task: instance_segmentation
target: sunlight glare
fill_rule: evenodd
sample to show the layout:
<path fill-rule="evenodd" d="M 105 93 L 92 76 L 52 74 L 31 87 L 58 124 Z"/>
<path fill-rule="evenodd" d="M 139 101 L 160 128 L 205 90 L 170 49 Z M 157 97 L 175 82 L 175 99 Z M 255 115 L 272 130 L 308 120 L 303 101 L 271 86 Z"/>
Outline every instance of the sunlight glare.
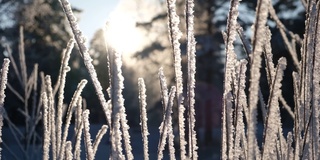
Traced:
<path fill-rule="evenodd" d="M 136 26 L 136 22 L 134 18 L 127 14 L 123 14 L 115 13 L 117 14 L 112 14 L 109 20 L 105 29 L 105 37 L 107 41 L 107 44 L 114 49 L 119 52 L 121 52 L 124 54 L 131 54 L 137 51 L 141 48 L 143 36 Z"/>

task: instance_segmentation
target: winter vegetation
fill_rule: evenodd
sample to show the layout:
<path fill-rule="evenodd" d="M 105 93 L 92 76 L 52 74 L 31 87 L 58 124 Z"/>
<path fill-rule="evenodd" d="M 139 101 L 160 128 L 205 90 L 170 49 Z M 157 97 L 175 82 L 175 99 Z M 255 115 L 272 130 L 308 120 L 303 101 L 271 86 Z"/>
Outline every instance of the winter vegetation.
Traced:
<path fill-rule="evenodd" d="M 226 61 L 223 102 L 222 143 L 221 159 L 317 159 L 319 156 L 318 148 L 319 144 L 319 97 L 318 88 L 320 87 L 318 74 L 318 38 L 320 31 L 317 27 L 319 24 L 319 11 L 320 3 L 317 1 L 302 1 L 306 10 L 305 32 L 303 39 L 286 29 L 286 28 L 278 18 L 270 1 L 266 0 L 261 0 L 257 2 L 255 19 L 252 29 L 251 43 L 246 42 L 244 36 L 241 32 L 241 28 L 237 21 L 239 1 L 235 0 L 230 2 L 230 8 L 228 19 L 226 32 L 223 33 L 226 46 Z M 292 73 L 294 88 L 294 109 L 293 111 L 287 106 L 282 94 L 282 82 L 287 63 L 286 58 L 282 57 L 275 63 L 272 53 L 270 41 L 271 34 L 267 24 L 268 15 L 276 23 L 277 27 L 283 34 L 281 34 L 289 51 L 295 67 L 295 69 Z M 283 131 L 280 111 L 282 105 L 292 117 L 292 121 L 294 121 L 294 127 L 285 135 Z M 261 70 L 266 69 L 269 91 L 269 96 L 266 102 L 263 99 L 261 92 L 260 84 Z M 242 41 L 243 45 L 248 57 L 242 60 L 237 60 L 233 44 L 238 35 Z M 263 119 L 263 137 L 257 137 L 258 123 L 257 119 L 258 110 L 261 110 Z M 298 53 L 295 46 L 301 47 L 301 59 L 299 62 Z M 266 68 L 262 68 L 262 62 L 266 64 Z M 257 143 L 262 138 L 262 144 Z"/>
<path fill-rule="evenodd" d="M 312 0 L 301 0 L 306 11 L 305 30 L 303 38 L 289 30 L 279 18 L 271 0 L 257 0 L 251 38 L 247 38 L 239 21 L 239 0 L 230 0 L 226 29 L 222 33 L 225 45 L 224 91 L 222 101 L 221 146 L 220 159 L 319 159 L 320 133 L 320 68 L 320 1 Z M 38 64 L 34 64 L 32 72 L 27 72 L 24 37 L 24 28 L 19 26 L 18 53 L 18 60 L 14 57 L 10 47 L 6 47 L 7 58 L 3 60 L 0 78 L 0 152 L 3 148 L 15 159 L 80 159 L 84 158 L 89 160 L 98 159 L 97 152 L 103 137 L 107 137 L 110 145 L 103 159 L 135 159 L 133 140 L 131 133 L 123 94 L 124 90 L 123 56 L 120 50 L 107 45 L 107 67 L 104 72 L 108 75 L 108 88 L 103 88 L 90 54 L 70 4 L 67 0 L 58 0 L 68 24 L 72 35 L 64 46 L 57 79 L 55 84 L 51 76 L 39 71 Z M 159 127 L 159 137 L 157 146 L 151 146 L 149 138 L 151 133 L 148 127 L 148 119 L 147 100 L 148 96 L 146 79 L 142 78 L 137 79 L 138 90 L 135 97 L 139 102 L 141 139 L 133 139 L 139 141 L 143 149 L 143 159 L 147 160 L 151 158 L 150 149 L 157 148 L 156 159 L 200 159 L 199 144 L 196 126 L 196 45 L 194 15 L 195 4 L 194 0 L 185 0 L 184 18 L 178 14 L 176 0 L 166 0 L 167 11 L 168 37 L 170 43 L 173 62 L 172 67 L 174 74 L 174 84 L 169 83 L 165 71 L 162 67 L 158 68 L 157 83 L 159 84 L 162 109 L 162 121 Z M 73 55 L 72 50 L 77 47 L 90 78 L 78 81 L 69 104 L 65 104 L 66 85 L 69 80 L 67 76 L 73 69 L 70 64 L 70 60 Z M 90 131 L 90 110 L 86 105 L 86 101 L 82 96 L 87 83 L 92 83 L 95 92 L 105 119 L 105 124 L 101 125 L 99 130 L 94 136 Z M 5 108 L 6 90 L 10 90 L 19 101 L 25 105 L 17 110 L 24 116 L 24 131 L 10 119 Z M 268 25 L 270 21 L 274 22 L 282 37 L 290 56 L 277 58 L 273 54 L 271 41 L 272 37 L 271 31 Z M 292 73 L 294 106 L 289 106 L 283 92 L 286 67 L 291 63 L 294 68 Z M 8 127 L 12 137 L 18 144 L 18 149 L 13 149 L 1 139 L 4 125 Z M 283 128 L 282 120 L 283 111 L 289 115 L 293 122 L 293 128 Z M 22 89 L 17 90 L 7 78 L 10 72 L 16 76 Z M 237 39 L 241 41 L 245 56 L 240 56 L 236 46 Z M 262 91 L 261 80 L 265 78 L 267 82 L 268 91 Z M 181 48 L 181 40 L 184 36 L 186 40 L 186 54 Z M 182 53 L 186 55 L 186 70 L 183 69 Z M 181 19 L 186 20 L 181 28 Z M 37 129 L 40 125 L 42 129 L 40 134 Z M 262 127 L 262 134 L 257 133 Z M 40 80 L 41 86 L 37 85 Z"/>

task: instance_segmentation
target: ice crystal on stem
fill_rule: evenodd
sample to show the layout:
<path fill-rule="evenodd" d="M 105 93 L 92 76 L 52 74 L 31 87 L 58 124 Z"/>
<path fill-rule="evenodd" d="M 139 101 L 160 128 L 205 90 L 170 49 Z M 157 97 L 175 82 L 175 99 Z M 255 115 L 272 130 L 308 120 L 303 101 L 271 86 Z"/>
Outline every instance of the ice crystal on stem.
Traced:
<path fill-rule="evenodd" d="M 62 124 L 63 106 L 64 94 L 64 90 L 66 81 L 66 77 L 67 73 L 70 69 L 68 65 L 68 64 L 70 57 L 71 52 L 74 46 L 74 41 L 72 38 L 68 43 L 66 48 L 63 53 L 62 62 L 60 69 L 59 78 L 58 76 L 59 92 L 58 98 L 57 111 L 57 149 L 58 153 L 62 154 L 62 151 L 64 154 L 64 146 L 61 146 L 62 143 L 65 143 L 63 142 L 61 142 Z"/>
<path fill-rule="evenodd" d="M 121 53 L 117 52 L 114 52 L 113 50 L 108 53 L 109 66 L 110 74 L 109 72 L 110 82 L 109 93 L 111 97 L 112 113 L 112 136 L 111 134 L 113 144 L 112 149 L 112 156 L 116 156 L 113 158 L 124 158 L 122 154 L 122 147 L 121 142 L 123 137 L 125 151 L 126 153 L 126 158 L 129 159 L 133 159 L 132 149 L 130 144 L 129 125 L 128 127 L 126 116 L 124 104 L 124 97 L 123 99 L 122 91 L 124 87 L 123 80 L 124 82 L 124 77 L 122 76 L 122 72 L 121 68 L 122 66 Z"/>
<path fill-rule="evenodd" d="M 147 123 L 148 118 L 147 117 L 147 112 L 146 107 L 147 109 L 146 96 L 146 87 L 143 79 L 141 78 L 138 79 L 139 92 L 139 96 L 140 112 L 140 118 L 141 132 L 142 136 L 143 144 L 144 160 L 148 160 L 149 159 L 148 146 L 148 135 L 149 135 Z"/>
<path fill-rule="evenodd" d="M 0 78 L 0 145 L 2 142 L 2 133 L 3 121 L 5 112 L 4 105 L 5 95 L 5 91 L 7 83 L 7 79 L 9 67 L 10 60 L 6 58 L 5 58 L 2 66 Z M 0 148 L 0 160 L 1 158 L 1 152 L 2 148 Z"/>
<path fill-rule="evenodd" d="M 83 120 L 82 118 L 83 124 L 84 136 L 86 151 L 86 159 L 91 160 L 95 159 L 94 158 L 93 150 L 92 145 L 90 131 L 89 114 L 90 113 L 89 110 L 85 110 L 82 115 L 83 115 Z"/>
<path fill-rule="evenodd" d="M 278 64 L 278 65 L 273 78 L 272 79 L 272 86 L 268 104 L 269 108 L 268 107 L 268 112 L 265 129 L 265 137 L 264 142 L 265 142 L 262 153 L 262 159 L 272 159 L 277 158 L 275 142 L 280 140 L 276 138 L 281 136 L 278 135 L 282 135 L 281 126 L 279 103 L 278 101 L 281 94 L 281 90 L 280 90 L 283 73 L 286 66 L 286 59 L 284 58 L 280 58 Z"/>
<path fill-rule="evenodd" d="M 259 87 L 259 81 L 261 73 L 260 74 L 261 62 L 261 57 L 263 49 L 263 43 L 264 39 L 260 36 L 265 33 L 265 25 L 267 20 L 268 14 L 268 8 L 269 0 L 258 0 L 256 10 L 256 16 L 255 21 L 253 25 L 252 50 L 251 60 L 250 73 L 250 78 L 249 95 L 249 99 L 248 130 L 247 134 L 248 136 L 247 150 L 248 152 L 248 159 L 255 159 L 258 153 L 256 151 L 254 143 L 256 143 L 256 134 L 255 136 L 257 121 L 257 110 Z"/>
<path fill-rule="evenodd" d="M 88 71 L 93 82 L 93 84 L 101 105 L 102 105 L 106 118 L 108 125 L 111 126 L 111 117 L 110 112 L 108 108 L 106 100 L 102 91 L 102 87 L 97 77 L 97 74 L 92 63 L 92 58 L 91 58 L 85 45 L 85 39 L 80 30 L 77 23 L 70 4 L 67 0 L 59 0 L 62 7 L 68 20 L 74 36 L 74 38 L 78 46 L 86 67 Z"/>
<path fill-rule="evenodd" d="M 227 159 L 228 146 L 227 144 L 231 145 L 231 144 L 227 142 L 229 138 L 227 137 L 232 137 L 232 131 L 228 131 L 227 129 L 228 125 L 232 125 L 227 123 L 229 122 L 227 121 L 231 121 L 232 116 L 227 116 L 227 111 L 233 110 L 231 109 L 232 105 L 228 105 L 232 101 L 232 96 L 230 95 L 232 90 L 231 86 L 233 82 L 232 77 L 233 71 L 234 73 L 234 68 L 236 61 L 236 57 L 233 44 L 235 40 L 237 32 L 236 30 L 237 28 L 237 23 L 238 11 L 239 1 L 237 0 L 232 0 L 230 3 L 230 9 L 228 15 L 227 26 L 226 33 L 224 33 L 224 37 L 226 48 L 225 47 L 226 55 L 225 69 L 224 90 L 223 98 L 222 115 L 222 144 L 221 155 L 222 159 Z M 230 152 L 228 153 L 231 153 L 231 149 Z M 229 115 L 231 114 L 230 112 Z"/>

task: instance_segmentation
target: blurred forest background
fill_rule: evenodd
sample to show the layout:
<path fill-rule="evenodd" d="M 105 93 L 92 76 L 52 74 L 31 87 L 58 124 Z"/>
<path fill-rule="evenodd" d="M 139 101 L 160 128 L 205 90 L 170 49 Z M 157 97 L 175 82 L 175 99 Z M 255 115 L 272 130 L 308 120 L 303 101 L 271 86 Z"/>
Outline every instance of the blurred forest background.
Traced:
<path fill-rule="evenodd" d="M 114 19 L 125 11 L 130 14 L 123 14 L 123 21 L 132 21 L 132 17 L 125 16 L 135 14 L 133 24 L 136 34 L 132 35 L 126 32 L 126 26 L 119 27 L 127 34 L 122 35 L 121 31 L 114 33 L 124 43 L 120 44 L 124 49 L 132 43 L 138 46 L 131 50 L 123 49 L 123 69 L 125 80 L 124 95 L 129 124 L 132 128 L 139 125 L 138 88 L 137 81 L 139 77 L 144 77 L 147 89 L 149 125 L 159 126 L 162 115 L 162 110 L 159 91 L 158 69 L 162 66 L 169 81 L 173 83 L 173 61 L 167 30 L 167 23 L 166 2 L 162 0 L 122 0 L 112 15 Z M 69 29 L 59 2 L 55 0 L 0 0 L 0 61 L 10 53 L 18 61 L 19 26 L 24 26 L 24 47 L 28 74 L 31 74 L 35 63 L 39 63 L 39 70 L 52 77 L 53 82 L 56 83 L 60 65 L 62 51 L 71 37 L 71 33 Z M 196 102 L 197 126 L 200 136 L 205 137 L 207 143 L 212 143 L 214 139 L 211 132 L 213 128 L 220 129 L 221 105 L 223 89 L 224 57 L 224 43 L 221 32 L 225 30 L 227 15 L 229 8 L 229 1 L 221 0 L 195 0 L 195 37 L 197 42 L 196 53 L 197 64 L 196 77 Z M 302 38 L 304 29 L 305 9 L 299 0 L 273 0 L 272 2 L 280 19 L 286 27 L 287 31 L 298 33 Z M 285 72 L 285 76 L 283 84 L 284 92 L 283 94 L 288 104 L 293 107 L 293 100 L 286 97 L 293 97 L 291 74 L 294 69 L 292 60 L 276 27 L 274 22 L 268 21 L 272 31 L 272 45 L 275 63 L 281 55 L 286 57 L 288 61 L 288 68 Z M 108 86 L 106 48 L 103 28 L 95 32 L 93 38 L 88 40 L 90 54 L 93 58 L 99 79 L 105 90 Z M 84 78 L 90 80 L 79 53 L 75 48 L 70 59 L 71 70 L 67 76 L 65 92 L 65 103 L 69 103 L 79 81 Z M 254 20 L 256 0 L 242 0 L 239 9 L 239 17 L 238 21 L 243 28 L 249 41 L 251 35 L 250 28 Z M 82 95 L 86 99 L 87 105 L 91 112 L 91 123 L 104 123 L 105 119 L 92 84 L 89 82 Z M 11 91 L 7 90 L 5 107 L 11 120 L 17 124 L 24 124 L 23 115 L 17 110 L 24 106 Z M 12 88 L 23 94 L 22 87 L 14 72 L 10 72 L 8 81 Z M 178 8 L 181 18 L 181 28 L 183 32 L 185 4 L 183 0 L 177 0 Z M 239 58 L 246 58 L 240 40 L 237 40 L 236 50 Z M 186 60 L 185 54 L 186 50 L 185 37 L 181 38 L 181 48 L 183 56 L 183 64 Z M 289 116 L 284 111 L 283 122 L 284 126 L 292 124 Z M 269 91 L 267 84 L 265 76 L 261 81 L 262 92 Z M 81 10 L 74 8 L 74 12 L 76 12 L 81 22 Z M 111 41 L 107 47 L 113 47 Z M 113 32 L 106 32 L 106 37 Z M 112 29 L 112 17 L 110 23 Z M 263 93 L 266 97 L 269 93 Z M 29 104 L 33 103 L 31 98 Z M 135 7 L 130 6 L 135 3 Z"/>

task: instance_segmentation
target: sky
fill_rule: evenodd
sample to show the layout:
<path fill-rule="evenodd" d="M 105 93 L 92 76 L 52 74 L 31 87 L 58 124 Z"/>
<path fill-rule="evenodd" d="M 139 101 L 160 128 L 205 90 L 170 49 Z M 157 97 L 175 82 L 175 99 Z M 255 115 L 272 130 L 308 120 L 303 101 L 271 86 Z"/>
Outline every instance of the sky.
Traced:
<path fill-rule="evenodd" d="M 84 35 L 87 39 L 87 43 L 90 41 L 96 31 L 104 26 L 111 12 L 115 9 L 118 4 L 120 0 L 69 0 L 73 8 L 74 7 L 83 11 L 80 15 L 78 20 L 79 26 Z"/>

